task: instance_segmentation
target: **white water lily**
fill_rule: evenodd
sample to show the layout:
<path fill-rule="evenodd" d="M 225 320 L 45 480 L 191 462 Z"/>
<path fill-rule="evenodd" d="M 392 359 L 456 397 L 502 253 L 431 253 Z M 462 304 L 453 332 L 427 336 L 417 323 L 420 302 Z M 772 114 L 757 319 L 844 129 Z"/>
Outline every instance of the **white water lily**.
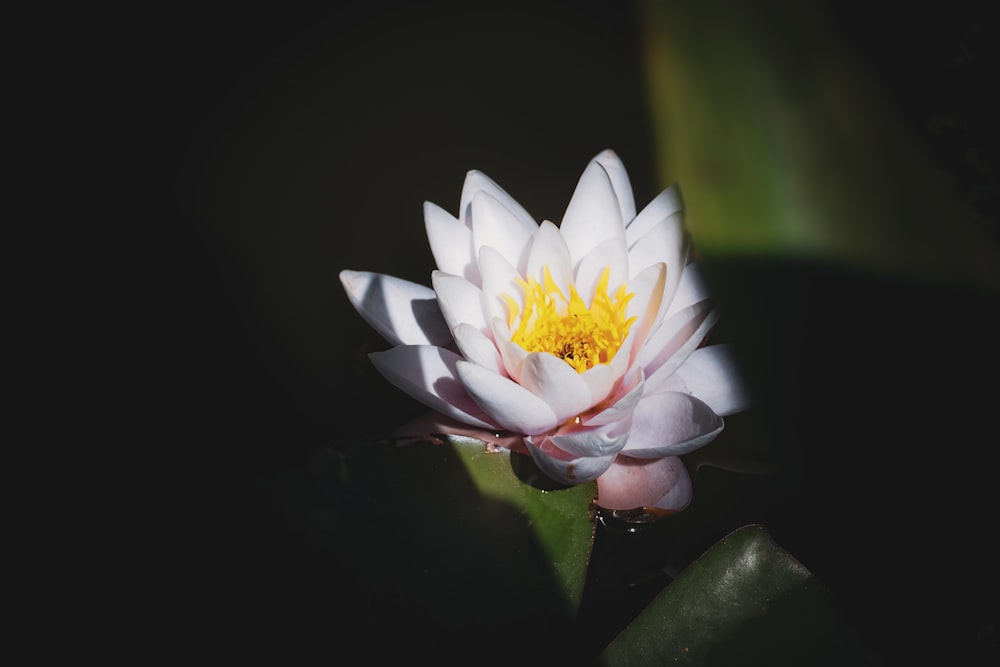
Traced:
<path fill-rule="evenodd" d="M 370 355 L 373 364 L 391 383 L 436 411 L 438 433 L 460 433 L 529 453 L 541 470 L 558 482 L 569 485 L 597 480 L 597 504 L 608 509 L 655 508 L 678 512 L 692 500 L 691 478 L 679 457 L 712 441 L 723 430 L 723 416 L 748 407 L 748 396 L 739 379 L 732 350 L 726 345 L 702 345 L 718 317 L 697 262 L 691 261 L 679 186 L 669 187 L 637 213 L 627 172 L 616 154 L 608 149 L 595 157 L 583 172 L 559 226 L 547 220 L 539 224 L 506 192 L 482 172 L 469 171 L 462 190 L 458 218 L 428 201 L 424 206 L 426 232 L 437 269 L 432 272 L 430 287 L 379 273 L 345 270 L 339 276 L 352 305 L 393 347 Z"/>

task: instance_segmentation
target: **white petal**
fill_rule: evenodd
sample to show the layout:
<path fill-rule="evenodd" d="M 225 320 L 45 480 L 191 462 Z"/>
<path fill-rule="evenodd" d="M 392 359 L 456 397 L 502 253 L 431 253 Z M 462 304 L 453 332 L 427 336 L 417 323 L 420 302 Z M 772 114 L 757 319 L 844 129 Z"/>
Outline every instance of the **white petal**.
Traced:
<path fill-rule="evenodd" d="M 635 363 L 643 367 L 646 379 L 647 391 L 652 391 L 680 366 L 700 344 L 718 319 L 720 313 L 704 300 L 664 320 L 652 334 L 636 358 Z"/>
<path fill-rule="evenodd" d="M 684 209 L 680 186 L 675 183 L 663 191 L 640 211 L 634 219 L 625 221 L 627 225 L 626 234 L 627 240 L 630 247 L 642 236 L 646 234 L 657 223 Z"/>
<path fill-rule="evenodd" d="M 626 170 L 620 159 L 614 151 L 607 149 L 594 158 L 607 172 L 618 201 L 622 220 L 630 221 L 635 217 L 636 213 L 633 190 Z"/>
<path fill-rule="evenodd" d="M 626 316 L 638 318 L 633 324 L 629 332 L 629 337 L 634 339 L 631 350 L 634 355 L 644 346 L 649 335 L 659 321 L 660 314 L 665 310 L 662 306 L 664 295 L 667 267 L 663 264 L 658 264 L 647 268 L 628 282 L 627 290 L 634 295 L 627 307 Z"/>
<path fill-rule="evenodd" d="M 464 278 L 479 286 L 480 280 L 473 244 L 472 230 L 438 206 L 430 202 L 424 202 L 425 228 L 431 251 L 438 269 Z"/>
<path fill-rule="evenodd" d="M 463 323 L 473 326 L 484 333 L 490 329 L 484 313 L 482 291 L 475 285 L 463 278 L 435 270 L 432 274 L 432 283 L 437 299 L 440 310 L 450 330 Z"/>
<path fill-rule="evenodd" d="M 588 408 L 606 400 L 618 381 L 625 373 L 627 369 L 627 364 L 614 365 L 614 358 L 611 364 L 599 364 L 578 375 L 587 386 L 590 396 Z"/>
<path fill-rule="evenodd" d="M 514 215 L 489 193 L 479 192 L 473 198 L 471 204 L 471 219 L 473 234 L 473 241 L 477 255 L 482 247 L 487 246 L 494 248 L 513 266 L 522 272 L 527 265 L 527 257 L 531 239 L 538 228 L 534 225 L 530 228 L 525 227 Z"/>
<path fill-rule="evenodd" d="M 499 374 L 507 375 L 499 353 L 493 341 L 478 329 L 465 323 L 458 325 L 453 331 L 453 336 L 462 355 L 469 361 Z"/>
<path fill-rule="evenodd" d="M 466 361 L 458 361 L 457 366 L 458 376 L 468 392 L 484 411 L 499 425 L 516 433 L 531 435 L 547 432 L 559 424 L 555 414 L 546 402 L 530 391 L 509 379 Z"/>
<path fill-rule="evenodd" d="M 350 301 L 362 317 L 392 345 L 431 345 L 446 346 L 452 344 L 450 331 L 439 309 L 434 291 L 429 287 L 384 274 L 347 270 L 342 270 L 339 275 L 341 282 Z"/>
<path fill-rule="evenodd" d="M 710 442 L 723 430 L 724 422 L 708 405 L 693 396 L 679 392 L 664 392 L 657 394 L 646 394 L 640 399 L 632 415 L 632 428 L 629 440 L 623 451 L 628 456 L 639 458 L 659 458 L 686 454 Z"/>
<path fill-rule="evenodd" d="M 680 273 L 678 266 L 682 268 L 687 261 L 688 249 L 688 243 L 686 239 L 682 221 L 679 215 L 675 215 L 662 220 L 655 225 L 635 243 L 629 247 L 628 254 L 630 271 L 634 275 L 649 266 L 661 262 L 665 263 L 670 271 L 675 271 L 679 281 Z"/>
<path fill-rule="evenodd" d="M 464 222 L 468 222 L 469 208 L 476 195 L 481 192 L 485 192 L 503 205 L 518 221 L 520 226 L 529 231 L 537 228 L 537 224 L 529 213 L 512 197 L 491 179 L 483 173 L 477 170 L 472 170 L 467 173 L 462 190 L 459 217 Z"/>
<path fill-rule="evenodd" d="M 572 281 L 573 273 L 572 258 L 564 240 L 557 227 L 551 221 L 543 221 L 534 237 L 527 264 L 525 275 L 533 278 L 539 282 L 543 281 L 545 266 L 549 268 L 552 277 L 564 295 L 568 297 L 568 288 Z"/>
<path fill-rule="evenodd" d="M 382 352 L 371 353 L 369 357 L 376 368 L 388 381 L 409 395 L 428 406 L 457 420 L 470 425 L 487 428 L 496 428 L 497 424 L 490 419 L 466 392 L 456 373 L 456 364 L 461 358 L 455 353 L 433 346 L 414 346 L 404 345 Z"/>
<path fill-rule="evenodd" d="M 556 422 L 560 423 L 575 417 L 592 406 L 595 402 L 587 383 L 577 371 L 563 360 L 547 352 L 535 352 L 528 354 L 523 363 L 518 381 L 521 385 L 545 401 L 555 414 Z"/>
<path fill-rule="evenodd" d="M 596 246 L 610 238 L 620 237 L 624 245 L 624 226 L 621 216 L 618 200 L 607 173 L 599 162 L 592 161 L 585 170 L 579 181 L 560 225 L 560 229 L 569 249 L 575 265 Z"/>
<path fill-rule="evenodd" d="M 710 291 L 700 263 L 695 261 L 690 263 L 685 266 L 669 307 L 668 316 L 673 314 L 691 305 L 710 298 Z"/>
<path fill-rule="evenodd" d="M 506 372 L 514 381 L 519 382 L 523 365 L 528 354 L 522 347 L 512 342 L 510 328 L 499 318 L 493 318 L 493 340 L 501 357 L 503 366 Z"/>
<path fill-rule="evenodd" d="M 639 460 L 619 455 L 606 472 L 597 479 L 598 490 L 596 504 L 604 508 L 614 510 L 626 510 L 650 507 L 679 512 L 688 505 L 692 497 L 692 488 L 690 476 L 681 460 L 677 456 L 653 460 Z"/>
<path fill-rule="evenodd" d="M 613 295 L 620 285 L 627 282 L 629 269 L 628 256 L 622 239 L 616 238 L 611 238 L 595 246 L 578 264 L 575 273 L 575 285 L 578 292 L 588 306 L 592 303 L 595 293 L 595 289 L 605 269 L 610 268 L 607 290 Z"/>
<path fill-rule="evenodd" d="M 629 437 L 630 420 L 626 419 L 620 422 L 599 426 L 587 426 L 571 425 L 560 428 L 558 432 L 549 437 L 552 443 L 568 454 L 579 457 L 601 457 L 616 454 L 624 447 Z"/>
<path fill-rule="evenodd" d="M 749 391 L 743 379 L 733 348 L 727 344 L 717 344 L 696 349 L 673 374 L 683 381 L 687 392 L 708 404 L 717 415 L 724 416 L 747 409 L 751 403 Z"/>
<path fill-rule="evenodd" d="M 479 259 L 480 270 L 482 277 L 483 287 L 484 309 L 488 318 L 499 317 L 506 322 L 510 320 L 507 303 L 499 296 L 505 293 L 512 297 L 519 304 L 524 304 L 524 290 L 517 282 L 521 274 L 496 250 L 489 246 L 482 248 Z"/>
<path fill-rule="evenodd" d="M 526 438 L 525 443 L 536 465 L 547 475 L 553 479 L 568 485 L 575 485 L 597 479 L 611 465 L 615 458 L 615 454 L 599 457 L 574 457 L 557 449 L 547 438 L 539 445 Z"/>

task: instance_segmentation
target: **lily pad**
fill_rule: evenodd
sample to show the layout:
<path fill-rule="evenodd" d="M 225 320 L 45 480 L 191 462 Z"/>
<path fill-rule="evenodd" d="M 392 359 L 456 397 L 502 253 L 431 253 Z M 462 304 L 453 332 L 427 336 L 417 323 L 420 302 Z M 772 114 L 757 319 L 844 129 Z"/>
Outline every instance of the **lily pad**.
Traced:
<path fill-rule="evenodd" d="M 844 623 L 829 594 L 805 567 L 777 545 L 762 525 L 747 525 L 730 533 L 680 574 L 605 649 L 600 657 L 605 665 L 662 664 L 701 665 L 857 665 L 874 664 L 852 629 Z"/>

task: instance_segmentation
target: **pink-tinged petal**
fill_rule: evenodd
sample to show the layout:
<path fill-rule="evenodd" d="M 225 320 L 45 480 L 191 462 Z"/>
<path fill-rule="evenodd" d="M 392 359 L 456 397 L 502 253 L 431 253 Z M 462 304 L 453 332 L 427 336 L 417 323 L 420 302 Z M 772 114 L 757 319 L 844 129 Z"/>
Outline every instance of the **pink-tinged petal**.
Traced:
<path fill-rule="evenodd" d="M 560 449 L 572 456 L 583 457 L 601 457 L 616 454 L 621 451 L 629 438 L 630 419 L 626 419 L 622 421 L 602 426 L 588 426 L 573 424 L 562 426 L 558 432 L 549 436 L 550 441 Z"/>
<path fill-rule="evenodd" d="M 574 485 L 587 482 L 596 479 L 610 467 L 615 458 L 615 454 L 599 457 L 575 457 L 559 449 L 547 437 L 536 443 L 530 438 L 525 438 L 525 444 L 536 465 L 549 477 L 563 484 Z"/>
<path fill-rule="evenodd" d="M 558 228 L 551 221 L 543 221 L 534 237 L 530 251 L 525 275 L 543 283 L 545 267 L 548 268 L 553 279 L 564 295 L 568 297 L 568 288 L 572 281 L 573 275 L 573 262 L 568 248 Z"/>
<path fill-rule="evenodd" d="M 403 441 L 423 441 L 442 444 L 442 436 L 462 436 L 476 439 L 493 446 L 502 447 L 526 455 L 528 452 L 522 436 L 494 429 L 485 429 L 472 427 L 436 411 L 431 411 L 395 429 L 386 438 L 390 440 Z"/>
<path fill-rule="evenodd" d="M 461 277 L 435 270 L 431 275 L 433 288 L 436 295 L 439 308 L 450 330 L 463 323 L 470 325 L 485 333 L 489 328 L 483 306 L 483 294 L 480 288 Z"/>
<path fill-rule="evenodd" d="M 657 394 L 644 394 L 633 411 L 631 436 L 623 451 L 630 457 L 641 458 L 661 458 L 665 456 L 678 456 L 691 452 L 712 441 L 724 429 L 724 422 L 707 404 L 692 396 L 679 392 L 665 392 Z"/>
<path fill-rule="evenodd" d="M 506 322 L 509 318 L 508 308 L 507 304 L 499 295 L 506 293 L 519 303 L 524 303 L 524 290 L 517 282 L 520 277 L 519 272 L 496 250 L 488 245 L 481 249 L 479 260 L 480 271 L 482 276 L 485 314 L 490 318 L 499 317 Z"/>
<path fill-rule="evenodd" d="M 607 172 L 619 204 L 622 221 L 631 221 L 636 215 L 635 203 L 631 183 L 623 163 L 614 151 L 607 149 L 594 158 Z"/>
<path fill-rule="evenodd" d="M 497 424 L 508 430 L 521 434 L 530 435 L 547 432 L 557 425 L 558 421 L 551 407 L 542 399 L 530 391 L 510 379 L 466 361 L 458 361 L 457 366 L 458 376 L 468 393 L 482 409 Z"/>
<path fill-rule="evenodd" d="M 371 353 L 369 357 L 376 368 L 388 381 L 412 397 L 431 408 L 469 425 L 485 428 L 496 428 L 497 424 L 483 411 L 466 391 L 458 378 L 456 363 L 462 359 L 454 352 L 431 346 L 398 346 L 382 352 Z"/>
<path fill-rule="evenodd" d="M 467 173 L 461 196 L 459 218 L 464 222 L 468 223 L 469 208 L 477 194 L 481 192 L 487 193 L 505 207 L 518 222 L 518 224 L 530 233 L 537 228 L 537 224 L 530 214 L 512 197 L 491 179 L 483 173 L 477 170 L 472 170 Z"/>
<path fill-rule="evenodd" d="M 626 221 L 626 237 L 630 248 L 633 244 L 659 222 L 677 213 L 682 212 L 684 207 L 680 187 L 675 183 L 663 191 L 640 211 L 634 219 Z"/>
<path fill-rule="evenodd" d="M 465 358 L 469 361 L 499 374 L 506 375 L 506 371 L 499 353 L 493 341 L 478 329 L 468 324 L 461 323 L 453 331 L 453 335 L 459 350 Z"/>
<path fill-rule="evenodd" d="M 383 274 L 349 270 L 342 270 L 339 276 L 348 298 L 361 316 L 392 345 L 428 345 L 447 346 L 452 344 L 450 331 L 440 310 L 433 290 L 426 286 Z"/>
<path fill-rule="evenodd" d="M 494 248 L 513 266 L 522 272 L 527 265 L 527 258 L 531 240 L 538 228 L 534 226 L 528 228 L 521 224 L 520 220 L 489 193 L 479 191 L 473 198 L 471 204 L 471 219 L 473 234 L 473 241 L 477 255 L 482 247 L 487 246 Z"/>
<path fill-rule="evenodd" d="M 582 422 L 586 425 L 603 425 L 622 421 L 631 418 L 631 413 L 643 394 L 644 386 L 641 368 L 637 368 L 623 378 L 621 383 L 614 393 L 610 398 L 611 404 L 603 409 L 596 411 L 592 414 L 583 416 Z"/>
<path fill-rule="evenodd" d="M 588 254 L 594 247 L 608 239 L 619 237 L 624 245 L 624 227 L 620 212 L 618 200 L 606 171 L 598 162 L 592 161 L 585 170 L 579 181 L 560 225 L 560 230 L 567 244 L 575 264 Z"/>
<path fill-rule="evenodd" d="M 653 460 L 639 460 L 620 455 L 606 472 L 598 478 L 596 505 L 611 510 L 628 510 L 653 507 L 674 512 L 682 510 L 689 504 L 692 497 L 692 486 L 690 476 L 682 461 L 677 456 Z"/>
<path fill-rule="evenodd" d="M 437 205 L 430 202 L 424 202 L 425 228 L 431 251 L 438 269 L 464 278 L 477 285 L 481 284 L 473 244 L 472 230 Z"/>
<path fill-rule="evenodd" d="M 669 316 L 689 306 L 709 299 L 711 295 L 710 290 L 700 263 L 695 261 L 688 264 L 683 268 L 683 272 L 680 277 L 680 282 L 675 291 L 667 315 Z"/>
<path fill-rule="evenodd" d="M 605 269 L 610 268 L 607 290 L 613 295 L 620 285 L 627 281 L 629 268 L 628 257 L 623 240 L 619 238 L 611 238 L 595 246 L 578 264 L 575 273 L 575 283 L 577 291 L 588 305 L 592 303 L 595 293 L 595 289 Z"/>
<path fill-rule="evenodd" d="M 652 391 L 679 367 L 698 346 L 707 335 L 719 317 L 718 309 L 714 309 L 710 302 L 704 301 L 687 308 L 665 319 L 651 335 L 636 358 L 635 364 L 643 367 L 646 379 L 647 391 Z"/>
<path fill-rule="evenodd" d="M 749 390 L 745 383 L 733 348 L 727 344 L 717 344 L 696 349 L 674 373 L 684 383 L 686 391 L 704 402 L 718 415 L 726 416 L 749 408 L 752 402 Z"/>
<path fill-rule="evenodd" d="M 528 354 L 523 363 L 518 381 L 521 385 L 544 400 L 555 414 L 556 422 L 560 423 L 573 418 L 593 405 L 594 401 L 589 387 L 580 374 L 563 360 L 547 352 L 535 352 Z"/>

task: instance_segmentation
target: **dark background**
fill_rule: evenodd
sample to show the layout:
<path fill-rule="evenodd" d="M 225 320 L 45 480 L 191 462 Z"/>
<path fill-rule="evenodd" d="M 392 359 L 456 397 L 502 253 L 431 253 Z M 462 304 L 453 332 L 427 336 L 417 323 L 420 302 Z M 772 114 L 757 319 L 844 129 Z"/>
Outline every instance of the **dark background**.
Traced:
<path fill-rule="evenodd" d="M 309 503 L 300 499 L 315 457 L 333 445 L 376 434 L 423 411 L 372 372 L 364 355 L 380 344 L 345 299 L 336 275 L 343 268 L 375 270 L 423 282 L 432 265 L 420 214 L 424 199 L 454 211 L 467 169 L 487 172 L 538 218 L 558 219 L 587 160 L 604 148 L 615 149 L 627 165 L 640 205 L 668 184 L 659 181 L 642 78 L 640 33 L 632 4 L 588 1 L 489 5 L 437 2 L 394 9 L 351 3 L 258 8 L 182 7 L 88 15 L 87 50 L 99 56 L 91 67 L 66 56 L 88 140 L 119 168 L 97 178 L 125 224 L 116 236 L 126 268 L 113 274 L 116 312 L 130 314 L 114 347 L 126 360 L 120 376 L 124 450 L 112 459 L 114 564 L 100 595 L 119 608 L 128 652 L 250 656 L 267 649 L 329 651 L 330 660 L 359 645 L 358 636 L 375 630 L 387 642 L 399 628 L 384 627 L 339 570 L 350 558 L 312 540 Z M 684 534 L 691 539 L 669 557 L 683 565 L 739 524 L 758 522 L 823 582 L 872 651 L 888 665 L 933 655 L 975 665 L 997 656 L 993 472 L 997 294 L 985 288 L 914 281 L 809 262 L 723 257 L 711 268 L 729 312 L 725 333 L 757 352 L 745 360 L 763 399 L 756 413 L 730 419 L 734 439 L 764 440 L 782 462 L 777 479 L 748 481 L 735 473 L 711 471 L 700 477 L 691 514 L 711 520 L 650 539 L 655 549 Z M 878 3 L 824 3 L 832 26 L 885 89 L 907 129 L 979 212 L 994 241 L 999 239 L 995 79 L 997 32 L 984 6 L 966 1 L 927 11 L 877 11 Z M 594 569 L 607 568 L 591 597 L 612 610 L 586 616 L 596 636 L 606 635 L 670 577 L 668 563 L 600 530 Z M 517 619 L 482 619 L 518 636 Z M 414 627 L 433 632 L 433 620 L 414 616 Z M 729 512 L 704 500 L 733 497 Z M 107 629 L 88 635 L 100 646 Z"/>

